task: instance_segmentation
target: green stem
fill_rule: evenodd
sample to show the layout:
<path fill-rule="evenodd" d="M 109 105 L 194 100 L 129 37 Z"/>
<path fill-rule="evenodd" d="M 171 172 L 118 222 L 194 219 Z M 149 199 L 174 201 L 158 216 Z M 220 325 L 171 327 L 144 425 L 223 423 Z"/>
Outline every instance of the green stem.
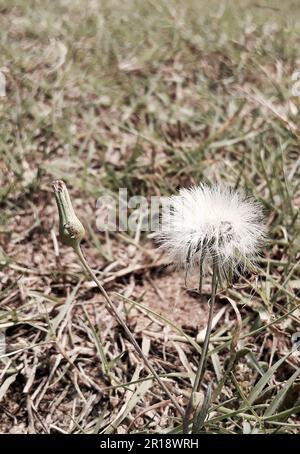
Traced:
<path fill-rule="evenodd" d="M 209 343 L 212 327 L 212 323 L 214 311 L 214 307 L 217 287 L 217 263 L 214 259 L 213 265 L 212 284 L 212 288 L 211 297 L 209 305 L 209 312 L 207 325 L 205 337 L 200 361 L 196 374 L 191 393 L 189 401 L 187 406 L 183 420 L 184 433 L 188 433 L 189 422 L 193 407 L 193 400 L 194 394 L 200 390 L 205 370 L 207 359 L 207 355 Z"/>
<path fill-rule="evenodd" d="M 79 245 L 75 249 L 75 250 L 82 265 L 88 274 L 94 281 L 98 287 L 104 298 L 108 306 L 116 318 L 119 323 L 122 327 L 136 350 L 140 356 L 143 360 L 146 366 L 155 378 L 162 389 L 166 393 L 173 404 L 178 411 L 182 416 L 185 414 L 166 386 L 162 381 L 157 373 L 153 367 L 150 363 L 135 339 L 129 329 L 126 323 L 115 307 L 106 291 L 98 279 L 86 260 Z"/>

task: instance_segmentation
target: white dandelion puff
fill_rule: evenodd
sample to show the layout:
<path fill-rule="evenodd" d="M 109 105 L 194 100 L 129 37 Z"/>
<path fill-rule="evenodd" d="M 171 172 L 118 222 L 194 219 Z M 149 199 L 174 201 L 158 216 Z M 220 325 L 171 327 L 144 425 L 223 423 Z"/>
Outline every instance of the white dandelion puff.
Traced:
<path fill-rule="evenodd" d="M 168 253 L 172 262 L 184 266 L 187 271 L 191 270 L 200 269 L 200 276 L 215 263 L 219 279 L 228 278 L 234 272 L 240 273 L 247 269 L 252 269 L 256 260 L 266 232 L 263 222 L 262 209 L 259 203 L 242 193 L 225 186 L 217 185 L 210 186 L 202 185 L 180 190 L 179 195 L 169 197 L 163 207 L 161 216 L 160 229 L 157 235 L 157 239 L 161 245 Z"/>

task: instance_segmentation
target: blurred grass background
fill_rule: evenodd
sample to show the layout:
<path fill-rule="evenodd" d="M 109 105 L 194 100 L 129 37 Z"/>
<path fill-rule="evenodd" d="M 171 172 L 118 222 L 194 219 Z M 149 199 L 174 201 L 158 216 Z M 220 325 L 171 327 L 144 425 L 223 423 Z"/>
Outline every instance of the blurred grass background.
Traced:
<path fill-rule="evenodd" d="M 224 384 L 209 410 L 210 417 L 200 430 L 214 432 L 296 432 L 299 428 L 296 415 L 299 409 L 298 353 L 291 355 L 266 377 L 267 368 L 291 352 L 291 335 L 300 330 L 299 229 L 300 182 L 298 73 L 300 69 L 299 46 L 300 3 L 296 1 L 255 1 L 75 0 L 15 1 L 1 0 L 0 5 L 0 69 L 6 80 L 6 96 L 0 98 L 0 235 L 0 327 L 6 334 L 8 356 L 2 358 L 0 404 L 5 416 L 0 430 L 27 432 L 180 431 L 180 421 L 162 395 L 158 404 L 149 380 L 143 381 L 147 371 L 140 370 L 138 360 L 124 353 L 129 347 L 115 327 L 111 332 L 113 322 L 103 308 L 97 291 L 82 279 L 82 274 L 70 251 L 58 254 L 54 235 L 57 219 L 50 183 L 53 178 L 63 178 L 69 186 L 79 215 L 86 223 L 88 234 L 85 246 L 88 257 L 112 290 L 146 305 L 154 298 L 172 304 L 172 290 L 180 278 L 177 273 L 165 276 L 156 266 L 158 258 L 151 241 L 145 233 L 137 236 L 135 232 L 100 234 L 96 227 L 95 199 L 104 194 L 117 194 L 119 188 L 127 188 L 129 195 L 164 195 L 176 192 L 179 187 L 203 181 L 222 181 L 253 193 L 264 205 L 269 232 L 269 240 L 261 261 L 262 271 L 258 278 L 245 279 L 239 286 L 222 294 L 236 301 L 243 315 L 242 339 L 234 367 L 225 373 L 235 315 L 229 305 L 212 344 L 212 361 L 207 379 Z M 186 397 L 198 358 L 194 346 L 179 347 L 183 334 L 164 342 L 167 353 L 162 356 L 162 338 L 151 341 L 137 330 L 145 349 L 160 363 L 159 372 L 176 375 L 170 381 L 179 396 Z M 176 323 L 195 337 L 206 313 L 205 303 L 196 323 L 186 318 L 187 304 L 199 304 L 182 298 L 182 309 Z M 129 322 L 134 328 L 141 314 L 127 301 L 119 297 L 119 303 L 128 313 Z M 52 401 L 49 419 L 43 415 Z M 123 384 L 133 380 L 139 384 L 128 387 Z M 150 283 L 156 294 L 149 297 Z M 169 365 L 177 359 L 175 370 Z"/>

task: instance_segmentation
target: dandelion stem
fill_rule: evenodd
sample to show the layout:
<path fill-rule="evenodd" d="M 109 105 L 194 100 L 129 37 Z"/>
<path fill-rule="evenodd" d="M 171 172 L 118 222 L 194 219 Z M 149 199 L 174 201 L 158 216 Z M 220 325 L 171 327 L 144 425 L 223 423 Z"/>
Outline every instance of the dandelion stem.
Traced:
<path fill-rule="evenodd" d="M 60 238 L 63 243 L 73 248 L 79 259 L 83 268 L 94 281 L 102 294 L 110 310 L 124 330 L 129 339 L 139 355 L 162 389 L 167 395 L 182 417 L 184 412 L 161 379 L 145 355 L 129 329 L 125 321 L 115 307 L 105 289 L 100 282 L 86 260 L 80 246 L 81 240 L 83 239 L 85 231 L 82 224 L 75 214 L 67 188 L 65 184 L 62 180 L 57 180 L 53 182 L 53 188 L 59 212 L 59 224 Z"/>
<path fill-rule="evenodd" d="M 79 245 L 74 249 L 83 267 L 88 274 L 94 281 L 98 287 L 104 298 L 107 304 L 119 323 L 121 325 L 137 352 L 143 360 L 146 366 L 155 378 L 162 389 L 168 396 L 179 413 L 183 416 L 184 412 L 181 408 L 159 376 L 145 355 L 142 350 L 133 336 L 126 323 L 115 307 L 106 291 L 102 285 L 89 265 L 87 261 L 84 256 L 80 246 Z"/>
<path fill-rule="evenodd" d="M 205 370 L 207 359 L 207 354 L 208 350 L 213 318 L 215 301 L 217 286 L 217 269 L 218 269 L 216 260 L 214 260 L 213 263 L 212 285 L 211 298 L 209 304 L 209 312 L 207 325 L 205 337 L 203 345 L 201 357 L 198 368 L 196 374 L 190 397 L 183 420 L 184 433 L 188 433 L 188 429 L 189 421 L 193 407 L 193 401 L 195 393 L 200 390 Z"/>
<path fill-rule="evenodd" d="M 200 389 L 204 373 L 207 360 L 207 355 L 212 325 L 213 316 L 217 285 L 217 265 L 215 260 L 213 266 L 212 285 L 212 289 L 211 298 L 209 304 L 209 313 L 206 331 L 201 358 L 198 369 L 196 375 L 194 386 L 194 391 L 199 391 Z"/>

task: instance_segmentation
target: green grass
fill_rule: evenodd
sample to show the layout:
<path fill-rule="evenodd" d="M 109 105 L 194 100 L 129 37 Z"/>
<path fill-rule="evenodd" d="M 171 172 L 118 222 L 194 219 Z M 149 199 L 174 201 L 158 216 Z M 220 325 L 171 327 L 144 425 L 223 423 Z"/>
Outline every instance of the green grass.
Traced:
<path fill-rule="evenodd" d="M 129 195 L 167 195 L 191 183 L 220 181 L 251 191 L 263 204 L 269 231 L 258 277 L 248 277 L 219 295 L 219 305 L 227 307 L 213 333 L 203 392 L 212 384 L 213 400 L 208 406 L 209 418 L 202 417 L 201 431 L 216 433 L 294 433 L 299 431 L 299 353 L 292 353 L 291 335 L 300 330 L 299 257 L 300 158 L 299 97 L 293 95 L 293 75 L 298 69 L 300 6 L 296 1 L 277 2 L 231 1 L 218 2 L 153 0 L 141 1 L 0 1 L 0 68 L 7 80 L 7 95 L 0 99 L 0 330 L 6 332 L 7 355 L 1 358 L 0 379 L 1 432 L 65 433 L 181 432 L 181 420 L 131 350 L 130 345 L 105 309 L 98 291 L 86 282 L 73 253 L 59 245 L 59 258 L 55 254 L 53 232 L 57 232 L 57 213 L 51 190 L 51 179 L 63 178 L 69 186 L 78 216 L 85 222 L 88 233 L 84 247 L 89 260 L 126 316 L 141 345 L 184 407 L 189 396 L 192 375 L 199 361 L 195 327 L 181 326 L 170 317 L 153 309 L 148 296 L 148 277 L 158 282 L 169 274 L 156 267 L 157 251 L 145 232 L 136 240 L 134 232 L 103 234 L 96 230 L 95 203 L 100 194 L 117 195 L 119 187 L 127 187 Z M 230 349 L 236 317 L 226 297 L 233 299 L 242 314 L 242 327 L 236 351 Z M 148 322 L 153 336 L 135 328 L 140 316 Z M 167 341 L 159 333 L 168 327 L 171 333 Z M 198 303 L 205 312 L 207 304 Z"/>

